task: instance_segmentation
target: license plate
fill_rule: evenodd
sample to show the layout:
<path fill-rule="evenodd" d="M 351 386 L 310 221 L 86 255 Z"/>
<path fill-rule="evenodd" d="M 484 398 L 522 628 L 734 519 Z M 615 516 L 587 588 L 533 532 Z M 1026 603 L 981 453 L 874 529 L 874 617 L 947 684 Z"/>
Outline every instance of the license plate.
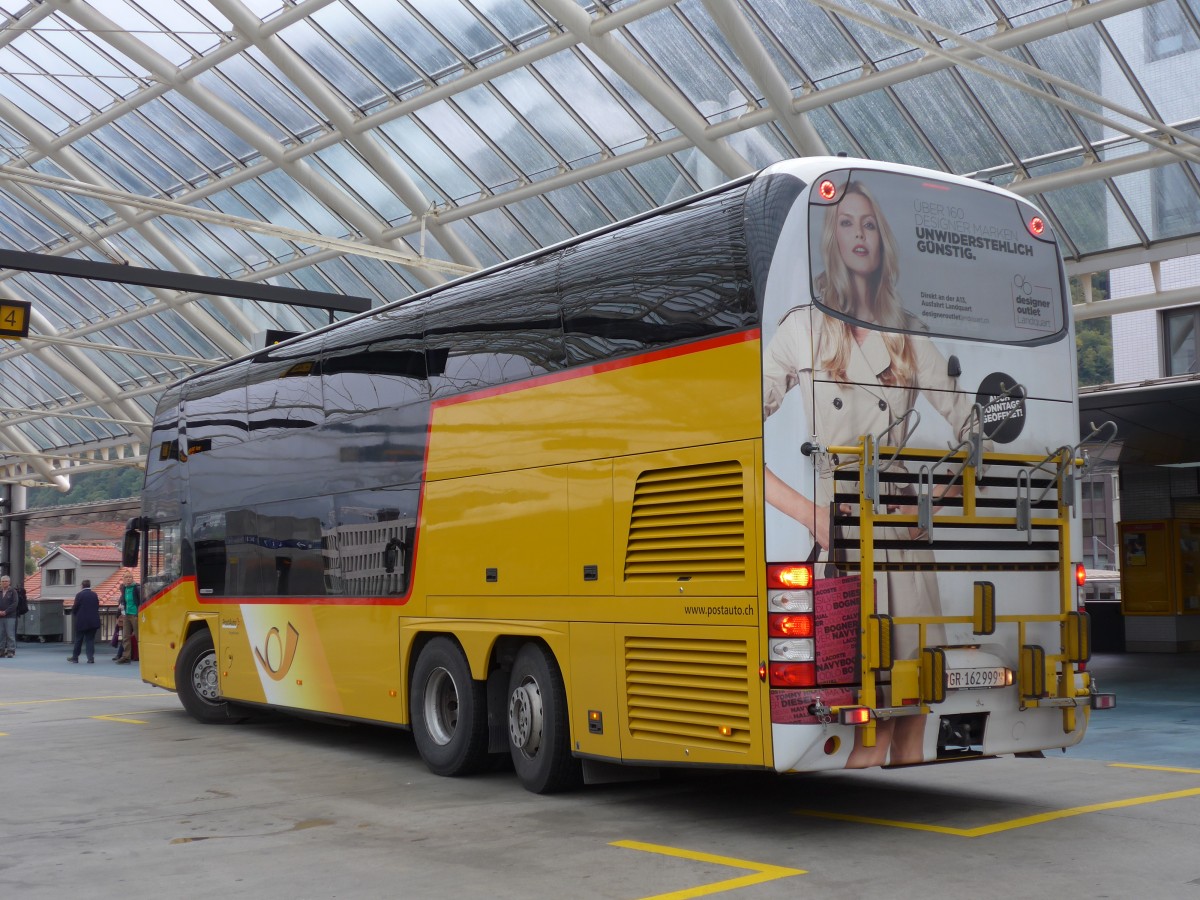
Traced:
<path fill-rule="evenodd" d="M 1007 669 L 1003 667 L 984 667 L 967 669 L 949 669 L 946 673 L 947 689 L 982 689 L 1000 687 L 1004 687 L 1011 683 L 1011 678 Z"/>

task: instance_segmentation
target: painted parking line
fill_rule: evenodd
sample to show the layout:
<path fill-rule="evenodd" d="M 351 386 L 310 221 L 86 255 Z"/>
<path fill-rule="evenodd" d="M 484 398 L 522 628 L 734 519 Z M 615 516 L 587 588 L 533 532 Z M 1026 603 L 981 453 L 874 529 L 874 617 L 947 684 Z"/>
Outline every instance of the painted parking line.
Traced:
<path fill-rule="evenodd" d="M 681 900 L 710 895 L 793 876 L 806 874 L 806 870 L 795 869 L 660 845 L 633 841 L 614 841 L 613 846 L 719 865 L 752 870 L 752 874 L 678 891 L 654 895 L 640 900 Z"/>
<path fill-rule="evenodd" d="M 33 700 L 13 701 L 0 702 L 0 708 L 14 707 L 58 703 L 119 699 L 141 698 L 155 696 L 166 696 L 157 691 L 129 693 L 114 695 L 101 695 L 80 697 L 50 698 Z"/>
<path fill-rule="evenodd" d="M 798 815 L 901 828 L 969 838 L 980 837 L 1090 813 L 1123 808 L 1191 797 L 1200 796 L 1200 787 L 1183 790 L 1106 802 L 1052 811 L 972 828 L 960 828 L 813 810 L 796 810 Z"/>
<path fill-rule="evenodd" d="M 1151 765 L 1120 763 L 1110 763 L 1110 767 L 1167 772 L 1200 775 L 1200 769 L 1173 767 Z"/>
<path fill-rule="evenodd" d="M 133 724 L 147 724 L 147 721 L 131 718 L 128 716 L 147 715 L 160 712 L 169 711 L 164 709 L 152 709 L 119 714 L 107 714 L 90 716 L 90 718 L 100 720 L 112 721 Z"/>

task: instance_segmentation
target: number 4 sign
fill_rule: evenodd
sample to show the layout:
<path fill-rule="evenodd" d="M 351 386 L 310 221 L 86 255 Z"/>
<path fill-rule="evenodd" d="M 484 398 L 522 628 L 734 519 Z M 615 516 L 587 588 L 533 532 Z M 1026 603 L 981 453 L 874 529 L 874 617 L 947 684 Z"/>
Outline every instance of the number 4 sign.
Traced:
<path fill-rule="evenodd" d="M 31 303 L 24 301 L 0 299 L 0 339 L 14 340 L 27 337 L 29 335 Z"/>

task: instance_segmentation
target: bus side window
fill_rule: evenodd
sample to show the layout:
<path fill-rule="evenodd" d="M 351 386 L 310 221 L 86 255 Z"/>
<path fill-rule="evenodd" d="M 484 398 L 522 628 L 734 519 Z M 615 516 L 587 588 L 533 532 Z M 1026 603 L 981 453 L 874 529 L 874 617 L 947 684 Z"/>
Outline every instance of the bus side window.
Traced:
<path fill-rule="evenodd" d="M 182 575 L 181 530 L 180 522 L 156 523 L 150 525 L 147 532 L 146 575 L 143 586 L 143 598 L 148 599 L 170 586 Z"/>
<path fill-rule="evenodd" d="M 418 489 L 414 486 L 342 494 L 336 498 L 335 520 L 325 537 L 326 584 L 329 594 L 347 596 L 397 596 L 406 593 L 410 581 L 415 530 Z"/>
<path fill-rule="evenodd" d="M 742 217 L 741 192 L 733 192 L 651 217 L 629 228 L 618 230 L 564 251 L 558 276 L 569 362 L 574 365 L 750 327 L 757 323 L 757 310 L 751 283 Z"/>

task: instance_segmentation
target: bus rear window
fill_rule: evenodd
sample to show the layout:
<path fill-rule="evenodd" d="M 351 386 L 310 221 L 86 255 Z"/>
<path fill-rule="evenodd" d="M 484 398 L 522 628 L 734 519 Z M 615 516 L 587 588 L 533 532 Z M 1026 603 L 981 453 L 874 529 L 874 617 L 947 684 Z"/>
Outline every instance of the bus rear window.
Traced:
<path fill-rule="evenodd" d="M 809 210 L 811 291 L 815 302 L 830 312 L 874 326 L 951 337 L 1010 343 L 1041 343 L 1063 332 L 1066 322 L 1060 259 L 1050 227 L 1031 205 L 987 190 L 905 174 L 843 169 L 814 181 Z"/>

